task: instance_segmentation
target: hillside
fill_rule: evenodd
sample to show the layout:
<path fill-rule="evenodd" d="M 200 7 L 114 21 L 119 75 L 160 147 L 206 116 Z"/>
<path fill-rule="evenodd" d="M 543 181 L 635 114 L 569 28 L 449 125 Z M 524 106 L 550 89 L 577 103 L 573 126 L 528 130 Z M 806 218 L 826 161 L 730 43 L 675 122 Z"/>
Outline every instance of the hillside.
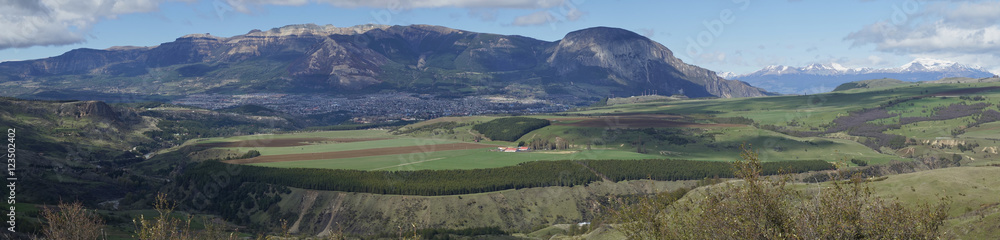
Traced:
<path fill-rule="evenodd" d="M 376 93 L 385 90 L 451 96 L 477 96 L 497 94 L 547 99 L 568 98 L 578 101 L 595 101 L 608 95 L 628 96 L 651 90 L 666 94 L 679 94 L 691 97 L 750 97 L 767 95 L 765 91 L 740 82 L 719 78 L 714 72 L 682 62 L 666 47 L 636 33 L 617 28 L 597 27 L 571 32 L 560 41 L 550 42 L 520 36 L 479 33 L 437 26 L 419 25 L 402 26 L 364 25 L 343 28 L 306 24 L 287 26 L 266 31 L 254 30 L 243 35 L 220 37 L 207 34 L 191 34 L 157 46 L 145 47 L 117 47 L 106 49 L 77 49 L 58 56 L 43 59 L 0 63 L 0 84 L 7 86 L 0 91 L 0 95 L 52 99 L 76 98 L 126 101 L 152 98 L 169 99 L 199 93 L 315 93 L 348 94 Z"/>
<path fill-rule="evenodd" d="M 860 81 L 850 82 L 842 84 L 836 87 L 833 91 L 843 91 L 852 89 L 865 88 L 875 88 L 888 87 L 902 84 L 906 84 L 907 82 L 896 79 L 883 78 L 885 79 L 876 79 Z"/>
<path fill-rule="evenodd" d="M 411 223 L 418 229 L 454 229 L 496 227 L 508 232 L 529 232 L 537 227 L 561 223 L 574 223 L 588 221 L 600 213 L 600 203 L 606 201 L 608 197 L 669 191 L 694 185 L 694 181 L 666 182 L 640 180 L 614 183 L 608 182 L 599 182 L 586 186 L 533 188 L 468 195 L 428 197 L 413 196 L 384 195 L 361 193 L 318 191 L 294 189 L 277 204 L 281 210 L 276 214 L 287 217 L 293 233 L 299 234 L 325 236 L 333 232 L 340 231 L 350 234 L 370 235 L 374 233 L 393 234 L 400 227 L 412 229 Z M 263 224 L 272 222 L 272 214 L 257 213 L 253 218 Z"/>

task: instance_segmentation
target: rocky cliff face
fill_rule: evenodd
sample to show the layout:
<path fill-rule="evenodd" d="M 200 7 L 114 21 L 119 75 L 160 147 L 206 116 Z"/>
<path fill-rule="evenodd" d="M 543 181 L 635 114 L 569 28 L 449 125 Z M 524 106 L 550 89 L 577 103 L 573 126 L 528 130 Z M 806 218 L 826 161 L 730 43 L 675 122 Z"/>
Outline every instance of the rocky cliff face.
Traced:
<path fill-rule="evenodd" d="M 287 26 L 266 31 L 254 30 L 246 34 L 226 38 L 203 34 L 190 34 L 155 47 L 117 47 L 103 50 L 78 49 L 56 57 L 0 64 L 0 81 L 21 87 L 19 93 L 58 89 L 82 89 L 103 93 L 151 93 L 169 95 L 181 95 L 203 92 L 294 92 L 300 91 L 348 93 L 392 89 L 401 91 L 462 96 L 486 93 L 513 94 L 524 89 L 508 89 L 512 84 L 530 89 L 541 97 L 552 95 L 569 95 L 584 99 L 597 99 L 611 94 L 628 95 L 656 89 L 660 94 L 681 94 L 693 97 L 742 97 L 763 96 L 767 92 L 740 82 L 721 79 L 714 72 L 682 62 L 667 48 L 642 36 L 623 29 L 600 27 L 574 31 L 558 42 L 548 42 L 525 37 L 478 33 L 437 26 L 420 25 L 402 26 L 364 25 L 344 28 L 307 24 Z M 12 89 L 0 94 L 13 95 Z"/>
<path fill-rule="evenodd" d="M 594 67 L 608 70 L 610 74 L 604 82 L 609 83 L 613 82 L 630 87 L 634 90 L 657 90 L 663 93 L 687 95 L 693 97 L 715 96 L 728 98 L 733 97 L 750 97 L 763 96 L 767 93 L 761 89 L 752 87 L 744 83 L 726 80 L 718 77 L 715 72 L 685 63 L 675 57 L 669 49 L 641 35 L 622 29 L 602 27 L 596 27 L 568 33 L 552 50 L 547 62 L 562 74 L 567 74 L 585 67 Z"/>

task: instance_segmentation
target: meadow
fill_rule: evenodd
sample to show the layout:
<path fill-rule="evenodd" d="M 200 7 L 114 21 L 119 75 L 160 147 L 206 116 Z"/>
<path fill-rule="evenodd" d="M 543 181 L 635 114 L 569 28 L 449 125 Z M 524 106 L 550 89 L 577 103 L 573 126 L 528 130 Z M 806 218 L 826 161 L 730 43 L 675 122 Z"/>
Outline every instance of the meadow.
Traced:
<path fill-rule="evenodd" d="M 983 159 L 991 159 L 992 154 L 982 148 L 995 145 L 989 138 L 1000 132 L 996 122 L 970 128 L 963 127 L 978 119 L 976 114 L 951 118 L 945 112 L 960 104 L 988 104 L 979 111 L 997 110 L 996 101 L 1000 96 L 994 89 L 999 83 L 947 84 L 909 83 L 892 86 L 858 89 L 803 96 L 782 96 L 740 99 L 702 99 L 661 101 L 583 108 L 556 114 L 529 116 L 533 118 L 549 120 L 552 124 L 529 131 L 512 141 L 491 141 L 473 128 L 503 120 L 497 116 L 443 117 L 388 130 L 322 131 L 200 139 L 187 144 L 200 144 L 257 140 L 245 146 L 219 148 L 230 154 L 256 150 L 263 156 L 287 156 L 291 158 L 277 162 L 243 162 L 266 167 L 374 170 L 433 170 L 495 168 L 533 161 L 601 159 L 680 159 L 706 161 L 733 161 L 741 144 L 748 144 L 759 152 L 763 161 L 819 160 L 837 162 L 855 159 L 870 164 L 881 164 L 893 161 L 907 161 L 920 156 L 951 157 L 956 154 L 967 157 L 971 164 L 984 165 Z M 883 107 L 888 115 L 856 124 L 885 125 L 886 129 L 873 133 L 865 133 L 852 126 L 837 126 L 851 121 L 850 116 Z M 963 143 L 979 147 L 978 151 L 955 151 L 955 144 L 931 146 L 929 141 L 956 137 Z M 505 153 L 489 151 L 498 147 L 514 147 L 522 144 L 532 147 L 534 152 Z M 884 147 L 887 142 L 872 142 L 877 136 L 903 136 L 907 143 Z M 297 146 L 267 146 L 268 141 L 298 139 L 311 139 Z M 727 119 L 745 119 L 753 124 L 731 123 Z M 459 149 L 446 144 L 478 143 Z M 824 131 L 835 127 L 849 130 L 842 132 Z M 796 132 L 818 132 L 798 137 Z M 899 126 L 901 118 L 911 122 Z M 971 96 L 983 96 L 975 101 Z M 355 151 L 369 151 L 360 155 Z"/>

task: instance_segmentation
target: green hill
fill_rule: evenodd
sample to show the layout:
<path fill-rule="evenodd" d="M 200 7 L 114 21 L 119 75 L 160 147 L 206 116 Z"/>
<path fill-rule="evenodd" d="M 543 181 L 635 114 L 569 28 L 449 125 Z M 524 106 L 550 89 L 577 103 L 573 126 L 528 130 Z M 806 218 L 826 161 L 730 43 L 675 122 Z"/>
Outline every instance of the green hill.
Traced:
<path fill-rule="evenodd" d="M 833 91 L 844 91 L 852 89 L 865 88 L 878 88 L 894 86 L 898 85 L 907 84 L 908 82 L 896 79 L 883 78 L 885 79 L 876 79 L 860 81 L 850 82 L 842 84 L 836 87 Z"/>

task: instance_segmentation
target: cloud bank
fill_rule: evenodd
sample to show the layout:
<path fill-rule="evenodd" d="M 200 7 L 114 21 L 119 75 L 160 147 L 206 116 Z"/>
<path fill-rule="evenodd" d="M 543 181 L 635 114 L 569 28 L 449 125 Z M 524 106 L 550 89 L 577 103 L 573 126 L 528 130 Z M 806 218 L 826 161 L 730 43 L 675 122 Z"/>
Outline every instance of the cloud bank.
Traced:
<path fill-rule="evenodd" d="M 56 46 L 85 42 L 93 25 L 102 20 L 114 19 L 121 15 L 158 11 L 161 4 L 170 1 L 198 1 L 196 0 L 0 0 L 0 40 L 0 50 L 11 48 L 25 48 L 33 46 Z M 475 15 L 485 21 L 496 21 L 495 9 L 517 9 L 540 10 L 527 15 L 515 17 L 511 25 L 520 26 L 540 25 L 560 21 L 575 21 L 585 15 L 572 4 L 583 0 L 413 0 L 406 1 L 401 0 L 211 0 L 212 4 L 223 9 L 248 14 L 268 6 L 297 6 L 309 4 L 326 4 L 343 8 L 373 8 L 403 10 L 423 8 L 470 8 L 470 15 Z"/>
<path fill-rule="evenodd" d="M 941 58 L 966 63 L 988 66 L 1000 61 L 1000 13 L 1000 3 L 991 1 L 952 3 L 921 1 L 913 1 L 909 5 L 903 4 L 887 19 L 867 25 L 861 29 L 847 35 L 844 40 L 851 42 L 853 47 L 874 46 L 876 51 L 908 56 Z M 999 69 L 988 69 L 993 72 L 1000 72 Z"/>
<path fill-rule="evenodd" d="M 0 33 L 0 50 L 10 48 L 23 48 L 33 46 L 41 46 L 64 45 L 83 42 L 88 33 L 94 24 L 105 19 L 114 19 L 121 15 L 133 13 L 157 11 L 160 4 L 167 0 L 82 0 L 78 1 L 70 0 L 0 0 Z"/>

